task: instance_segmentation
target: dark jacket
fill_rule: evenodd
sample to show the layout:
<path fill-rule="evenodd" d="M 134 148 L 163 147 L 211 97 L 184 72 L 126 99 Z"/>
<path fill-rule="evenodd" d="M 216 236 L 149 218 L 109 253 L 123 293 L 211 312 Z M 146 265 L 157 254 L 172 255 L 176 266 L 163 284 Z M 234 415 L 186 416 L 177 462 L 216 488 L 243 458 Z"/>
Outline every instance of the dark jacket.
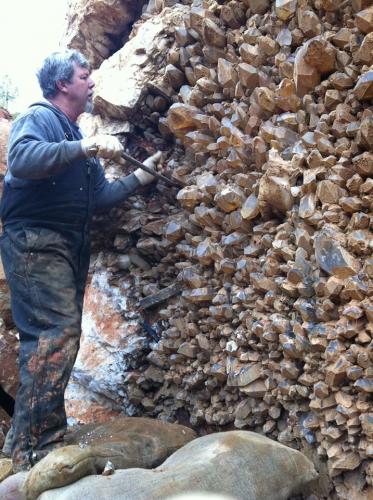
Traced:
<path fill-rule="evenodd" d="M 141 185 L 133 174 L 110 183 L 105 179 L 104 172 L 98 160 L 85 158 L 80 143 L 82 135 L 78 126 L 70 121 L 62 112 L 47 102 L 40 102 L 33 105 L 14 122 L 10 134 L 8 153 L 8 170 L 4 180 L 3 196 L 1 203 L 1 215 L 4 226 L 25 224 L 48 227 L 55 229 L 67 227 L 77 229 L 88 228 L 94 212 L 109 209 L 129 197 Z"/>

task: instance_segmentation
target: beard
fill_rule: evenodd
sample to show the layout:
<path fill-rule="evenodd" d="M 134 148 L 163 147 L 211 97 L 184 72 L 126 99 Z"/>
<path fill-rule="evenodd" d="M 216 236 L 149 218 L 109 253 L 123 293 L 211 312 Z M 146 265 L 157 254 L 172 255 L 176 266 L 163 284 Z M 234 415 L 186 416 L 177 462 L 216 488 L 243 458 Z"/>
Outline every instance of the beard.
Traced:
<path fill-rule="evenodd" d="M 88 99 L 86 102 L 84 110 L 84 112 L 88 113 L 92 113 L 94 105 L 93 106 L 93 102 L 92 99 Z"/>

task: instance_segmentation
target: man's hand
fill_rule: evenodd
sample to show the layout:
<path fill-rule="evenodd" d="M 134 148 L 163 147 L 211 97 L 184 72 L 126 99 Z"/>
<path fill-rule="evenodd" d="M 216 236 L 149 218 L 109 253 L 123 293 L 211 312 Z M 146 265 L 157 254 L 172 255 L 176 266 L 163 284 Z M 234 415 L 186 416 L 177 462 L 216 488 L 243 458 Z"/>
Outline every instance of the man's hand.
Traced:
<path fill-rule="evenodd" d="M 142 185 L 146 185 L 152 182 L 155 178 L 153 175 L 140 168 L 138 168 L 133 172 L 141 184 Z M 143 164 L 149 168 L 155 170 L 156 166 L 162 155 L 163 154 L 159 151 L 153 155 L 145 160 Z"/>
<path fill-rule="evenodd" d="M 123 147 L 120 142 L 115 136 L 107 135 L 96 135 L 96 136 L 85 138 L 81 140 L 81 146 L 84 153 L 87 157 L 91 157 L 96 156 L 107 159 L 119 159 L 124 148 Z"/>

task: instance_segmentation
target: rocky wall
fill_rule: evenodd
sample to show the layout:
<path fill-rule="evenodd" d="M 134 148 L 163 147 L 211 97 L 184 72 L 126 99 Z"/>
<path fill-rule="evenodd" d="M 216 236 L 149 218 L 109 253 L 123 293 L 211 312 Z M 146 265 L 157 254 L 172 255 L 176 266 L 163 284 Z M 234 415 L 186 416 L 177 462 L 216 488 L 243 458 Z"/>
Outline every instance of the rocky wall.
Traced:
<path fill-rule="evenodd" d="M 234 0 L 227 2 L 152 2 L 136 26 L 129 42 L 96 70 L 95 111 L 101 116 L 87 121 L 99 132 L 115 127 L 130 151 L 140 159 L 158 148 L 167 151 L 163 172 L 186 184 L 180 191 L 159 185 L 134 198 L 126 208 L 111 213 L 111 237 L 106 239 L 102 262 L 109 282 L 127 298 L 124 306 L 113 300 L 125 326 L 130 317 L 140 327 L 132 337 L 138 348 L 119 363 L 112 359 L 122 375 L 112 385 L 126 396 L 115 398 L 128 412 L 189 421 L 194 427 L 249 428 L 299 449 L 308 442 L 326 464 L 341 499 L 352 482 L 360 493 L 372 483 L 373 436 L 371 398 L 373 380 L 372 365 L 372 214 L 373 172 L 371 99 L 373 95 L 372 47 L 373 7 L 370 1 L 337 2 L 297 0 Z M 108 174 L 116 176 L 115 166 L 108 166 Z M 104 383 L 96 393 L 105 394 Z"/>
<path fill-rule="evenodd" d="M 373 1 L 281 0 L 184 1 L 158 0 L 147 3 L 125 46 L 114 45 L 96 48 L 94 33 L 123 33 L 117 16 L 96 16 L 97 30 L 75 28 L 81 39 L 70 32 L 70 44 L 86 52 L 96 70 L 95 116 L 81 120 L 86 130 L 118 134 L 130 153 L 141 159 L 158 149 L 164 150 L 163 172 L 186 184 L 180 191 L 160 183 L 146 189 L 119 208 L 95 221 L 92 279 L 85 302 L 82 348 L 69 387 L 67 403 L 71 420 L 89 421 L 123 412 L 186 422 L 201 430 L 239 428 L 253 430 L 298 449 L 311 449 L 334 481 L 334 493 L 323 492 L 328 498 L 369 498 L 373 483 L 372 342 L 373 324 L 372 281 L 373 108 Z M 105 168 L 109 178 L 132 170 L 108 163 Z M 103 3 L 118 6 L 124 2 L 79 1 L 99 10 Z"/>
<path fill-rule="evenodd" d="M 68 21 L 64 42 L 83 52 L 89 58 L 90 62 L 94 68 L 98 67 L 103 61 L 110 56 L 127 41 L 133 23 L 139 16 L 146 0 L 69 0 L 67 17 Z"/>

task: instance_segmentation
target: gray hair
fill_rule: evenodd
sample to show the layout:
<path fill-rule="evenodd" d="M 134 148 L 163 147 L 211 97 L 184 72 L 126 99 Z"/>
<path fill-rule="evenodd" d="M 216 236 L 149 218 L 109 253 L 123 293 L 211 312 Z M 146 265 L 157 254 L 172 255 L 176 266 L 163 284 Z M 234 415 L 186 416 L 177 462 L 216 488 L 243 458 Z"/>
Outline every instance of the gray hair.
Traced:
<path fill-rule="evenodd" d="M 57 81 L 71 82 L 74 71 L 74 63 L 81 67 L 90 69 L 89 63 L 83 54 L 78 51 L 73 49 L 69 49 L 61 52 L 54 52 L 47 57 L 43 62 L 41 67 L 37 72 L 37 76 L 44 98 L 48 98 L 55 97 L 58 92 Z"/>

